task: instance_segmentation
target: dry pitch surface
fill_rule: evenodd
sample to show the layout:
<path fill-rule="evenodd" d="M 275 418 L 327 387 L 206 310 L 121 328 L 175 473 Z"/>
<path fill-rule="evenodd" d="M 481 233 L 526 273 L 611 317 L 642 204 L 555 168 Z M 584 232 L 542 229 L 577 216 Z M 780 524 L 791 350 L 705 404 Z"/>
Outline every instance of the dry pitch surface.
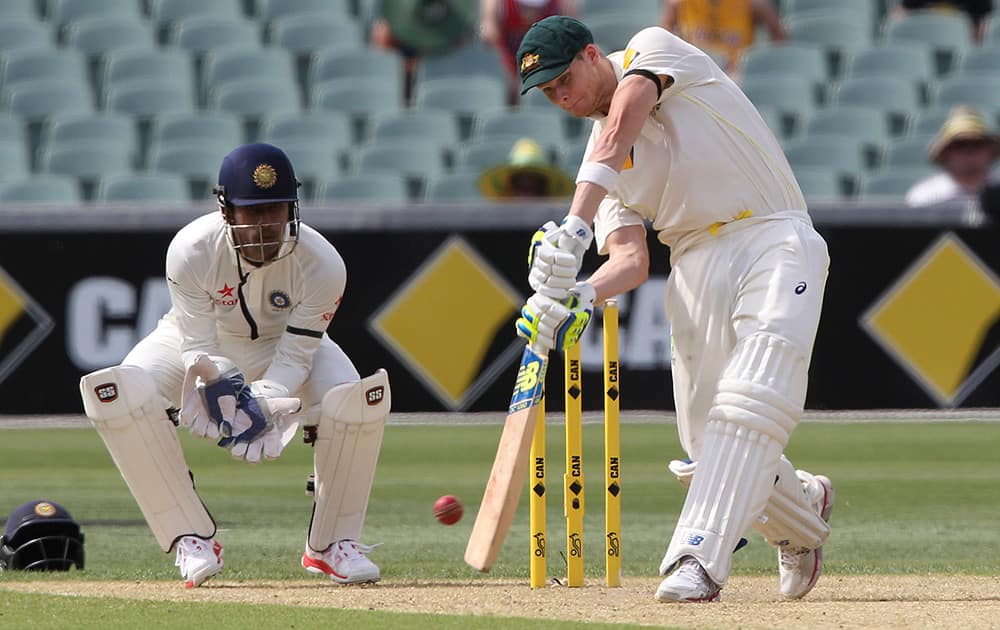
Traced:
<path fill-rule="evenodd" d="M 0 590 L 68 595 L 166 601 L 220 601 L 312 607 L 325 607 L 431 613 L 463 614 L 707 628 L 974 628 L 1000 628 L 1000 576 L 931 576 L 826 576 L 804 601 L 784 602 L 776 595 L 777 578 L 735 576 L 723 592 L 723 602 L 712 604 L 661 604 L 652 599 L 658 578 L 628 578 L 621 589 L 608 589 L 593 581 L 580 590 L 557 586 L 531 591 L 523 581 L 422 582 L 386 580 L 374 586 L 340 587 L 320 580 L 296 581 L 212 581 L 197 590 L 185 590 L 179 582 L 44 581 L 0 584 Z"/>

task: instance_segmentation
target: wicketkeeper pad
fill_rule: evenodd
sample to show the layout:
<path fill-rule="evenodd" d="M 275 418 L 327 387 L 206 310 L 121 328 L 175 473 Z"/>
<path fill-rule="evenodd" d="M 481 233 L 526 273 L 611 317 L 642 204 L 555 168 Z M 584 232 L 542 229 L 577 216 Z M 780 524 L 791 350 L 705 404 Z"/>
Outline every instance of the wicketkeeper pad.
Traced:
<path fill-rule="evenodd" d="M 391 399 L 387 372 L 380 369 L 373 375 L 356 382 L 346 383 L 332 388 L 324 395 L 321 405 L 321 414 L 314 449 L 314 469 L 315 481 L 314 504 L 308 539 L 309 547 L 318 552 L 324 551 L 332 543 L 344 539 L 359 540 L 364 521 L 386 420 L 390 411 Z"/>
<path fill-rule="evenodd" d="M 141 368 L 134 366 L 118 366 L 97 371 L 81 377 L 80 386 L 85 411 L 100 435 L 162 549 L 168 553 L 176 540 L 187 535 L 209 538 L 215 535 L 216 525 L 197 494 L 173 424 L 167 415 L 165 402 L 158 393 L 153 379 Z"/>
<path fill-rule="evenodd" d="M 785 339 L 766 333 L 757 333 L 741 341 L 721 379 L 706 428 L 697 474 L 693 477 L 677 526 L 660 568 L 661 575 L 669 573 L 683 556 L 694 556 L 717 584 L 724 585 L 731 571 L 733 550 L 743 533 L 762 512 L 772 492 L 782 452 L 801 416 L 808 363 L 804 354 Z"/>

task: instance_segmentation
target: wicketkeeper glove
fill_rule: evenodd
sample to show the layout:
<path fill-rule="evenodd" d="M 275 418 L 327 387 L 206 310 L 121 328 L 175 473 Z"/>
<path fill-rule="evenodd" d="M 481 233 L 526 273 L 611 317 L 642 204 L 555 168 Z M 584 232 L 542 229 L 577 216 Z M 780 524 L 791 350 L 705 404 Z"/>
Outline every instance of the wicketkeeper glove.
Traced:
<path fill-rule="evenodd" d="M 593 232 L 585 222 L 574 215 L 568 215 L 558 227 L 554 222 L 548 222 L 536 231 L 532 238 L 528 259 L 529 265 L 529 284 L 535 292 L 559 300 L 565 300 L 576 283 L 576 278 L 581 267 L 583 258 L 593 239 Z"/>
<path fill-rule="evenodd" d="M 231 424 L 235 417 L 239 392 L 245 387 L 245 377 L 232 361 L 224 357 L 201 355 L 189 368 L 185 375 L 182 394 L 182 404 L 179 416 L 179 422 L 188 428 L 192 434 L 211 439 L 216 439 L 231 432 Z"/>
<path fill-rule="evenodd" d="M 538 293 L 532 295 L 522 309 L 521 316 L 515 323 L 517 334 L 526 340 L 531 347 L 537 351 L 546 353 L 552 349 L 565 350 L 576 344 L 592 318 L 595 290 L 589 283 L 579 282 L 571 289 L 569 297 L 562 302 Z"/>
<path fill-rule="evenodd" d="M 218 446 L 231 449 L 233 457 L 252 463 L 259 463 L 263 457 L 269 459 L 277 459 L 285 447 L 294 437 L 298 427 L 301 402 L 299 398 L 290 397 L 285 387 L 275 382 L 262 380 L 254 382 L 240 392 L 231 435 L 219 439 Z"/>

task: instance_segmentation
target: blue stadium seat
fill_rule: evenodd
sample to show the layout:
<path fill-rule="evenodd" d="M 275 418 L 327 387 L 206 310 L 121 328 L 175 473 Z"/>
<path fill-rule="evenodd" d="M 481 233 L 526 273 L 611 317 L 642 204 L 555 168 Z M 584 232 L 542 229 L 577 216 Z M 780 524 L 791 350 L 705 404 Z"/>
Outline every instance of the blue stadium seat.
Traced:
<path fill-rule="evenodd" d="M 801 168 L 814 168 L 829 169 L 835 171 L 841 179 L 841 192 L 848 196 L 855 193 L 861 177 L 866 170 L 864 142 L 855 138 L 826 135 L 811 135 L 791 140 L 785 145 L 784 150 L 790 164 L 797 174 Z"/>
<path fill-rule="evenodd" d="M 842 106 L 857 106 L 878 108 L 885 113 L 890 124 L 891 135 L 899 135 L 905 127 L 908 117 L 921 108 L 918 84 L 907 79 L 887 77 L 861 77 L 844 79 L 835 91 L 833 102 Z"/>
<path fill-rule="evenodd" d="M 62 114 L 51 117 L 42 136 L 41 145 L 49 147 L 87 142 L 103 143 L 108 142 L 127 147 L 130 158 L 135 163 L 139 153 L 139 137 L 136 125 L 131 116 L 109 112 L 101 112 L 94 114 Z"/>
<path fill-rule="evenodd" d="M 177 82 L 154 78 L 134 79 L 113 83 L 106 91 L 106 110 L 123 113 L 142 118 L 147 118 L 170 113 L 195 111 L 196 100 L 193 86 L 185 81 Z"/>
<path fill-rule="evenodd" d="M 470 135 L 474 116 L 479 112 L 506 106 L 507 90 L 505 82 L 487 77 L 444 77 L 437 79 L 431 79 L 416 83 L 415 107 L 425 108 L 443 109 L 454 113 L 459 116 L 461 137 L 466 138 Z"/>
<path fill-rule="evenodd" d="M 12 113 L 23 118 L 27 123 L 36 123 L 43 122 L 54 114 L 72 112 L 90 112 L 94 110 L 93 97 L 88 86 L 81 83 L 54 79 L 50 80 L 41 79 L 30 81 L 25 81 L 4 88 L 8 109 Z"/>
<path fill-rule="evenodd" d="M 181 47 L 200 57 L 214 50 L 232 45 L 260 44 L 261 39 L 258 27 L 254 22 L 246 19 L 237 19 L 216 15 L 193 15 L 175 21 L 168 31 L 167 37 L 168 43 Z"/>
<path fill-rule="evenodd" d="M 310 57 L 307 80 L 307 88 L 311 91 L 313 87 L 333 79 L 367 78 L 374 77 L 392 78 L 398 86 L 401 95 L 404 84 L 404 69 L 402 56 L 396 52 L 369 47 L 359 47 L 353 44 L 335 44 L 314 51 Z"/>
<path fill-rule="evenodd" d="M 28 18 L 22 18 L 10 17 L 0 21 L 0 54 L 7 54 L 12 51 L 28 48 L 35 48 L 46 45 L 55 46 L 53 31 L 44 23 Z"/>
<path fill-rule="evenodd" d="M 926 167 L 931 163 L 928 154 L 928 147 L 933 137 L 933 133 L 926 135 L 913 135 L 893 141 L 887 145 L 883 164 L 883 168 L 918 167 Z"/>
<path fill-rule="evenodd" d="M 363 146 L 358 150 L 354 162 L 354 172 L 377 171 L 390 171 L 397 172 L 409 178 L 422 182 L 431 177 L 437 176 L 445 170 L 444 158 L 438 147 L 414 143 L 403 139 L 382 139 Z"/>
<path fill-rule="evenodd" d="M 37 4 L 35 0 L 0 0 L 0 15 L 2 15 L 4 20 L 11 19 L 21 20 L 24 19 L 37 20 L 41 19 L 38 10 Z"/>
<path fill-rule="evenodd" d="M 429 57 L 421 62 L 417 70 L 417 82 L 448 77 L 484 76 L 502 81 L 508 80 L 496 48 L 473 44 L 469 44 L 445 54 Z"/>
<path fill-rule="evenodd" d="M 34 174 L 27 177 L 0 185 L 0 202 L 9 203 L 57 203 L 76 204 L 83 201 L 79 184 L 76 179 L 72 177 L 44 174 Z"/>
<path fill-rule="evenodd" d="M 0 112 L 0 141 L 11 141 L 24 142 L 27 136 L 24 122 L 23 121 L 7 112 Z"/>
<path fill-rule="evenodd" d="M 76 20 L 67 28 L 66 39 L 68 45 L 84 53 L 95 60 L 101 56 L 115 50 L 155 45 L 155 37 L 147 22 L 143 18 L 116 16 L 94 16 Z"/>
<path fill-rule="evenodd" d="M 804 77 L 820 88 L 828 84 L 829 70 L 823 51 L 819 46 L 803 44 L 790 43 L 780 46 L 756 46 L 746 51 L 741 58 L 740 65 L 742 78 L 764 74 L 783 73 Z"/>
<path fill-rule="evenodd" d="M 799 76 L 780 74 L 770 74 L 745 77 L 740 86 L 745 95 L 758 107 L 770 108 L 780 112 L 783 122 L 783 136 L 790 136 L 797 132 L 817 107 L 816 96 L 813 86 L 808 79 Z"/>
<path fill-rule="evenodd" d="M 287 77 L 265 77 L 242 79 L 214 86 L 209 93 L 208 109 L 232 113 L 243 116 L 245 120 L 259 124 L 266 117 L 282 112 L 298 112 L 302 109 L 299 95 L 292 78 Z"/>
<path fill-rule="evenodd" d="M 293 12 L 273 19 L 270 24 L 269 43 L 284 48 L 297 55 L 305 57 L 333 43 L 342 44 L 352 44 L 364 48 L 361 26 L 352 19 L 343 17 L 330 12 Z"/>
<path fill-rule="evenodd" d="M 398 138 L 407 139 L 417 142 L 437 142 L 440 146 L 457 145 L 460 141 L 458 121 L 453 112 L 428 108 L 416 108 L 384 113 L 372 119 L 371 137 L 375 140 Z"/>
<path fill-rule="evenodd" d="M 99 80 L 104 97 L 101 101 L 106 102 L 107 90 L 113 85 L 137 79 L 147 79 L 153 77 L 170 77 L 171 82 L 187 84 L 193 89 L 195 85 L 195 75 L 192 55 L 185 49 L 174 47 L 159 47 L 145 46 L 110 51 L 105 57 L 104 67 Z"/>
<path fill-rule="evenodd" d="M 971 48 L 965 52 L 960 61 L 959 70 L 961 74 L 988 74 L 996 76 L 1000 76 L 1000 42 Z"/>
<path fill-rule="evenodd" d="M 652 24 L 638 16 L 619 11 L 611 13 L 601 13 L 588 16 L 583 16 L 583 20 L 591 30 L 595 43 L 603 52 L 608 53 L 625 49 L 628 42 L 637 32 Z"/>
<path fill-rule="evenodd" d="M 397 84 L 371 77 L 367 79 L 332 80 L 313 87 L 311 94 L 311 108 L 323 111 L 336 111 L 350 116 L 354 130 L 354 137 L 358 139 L 367 137 L 368 122 L 371 117 L 381 114 L 400 111 L 402 107 L 401 89 Z"/>
<path fill-rule="evenodd" d="M 878 108 L 855 106 L 835 106 L 818 110 L 807 123 L 805 131 L 807 135 L 835 135 L 856 138 L 865 143 L 868 167 L 874 167 L 880 160 L 883 146 L 889 139 L 889 124 L 883 112 Z"/>
<path fill-rule="evenodd" d="M 918 111 L 912 118 L 909 128 L 912 135 L 916 135 L 928 137 L 938 133 L 951 112 L 952 106 L 948 105 L 932 105 Z"/>
<path fill-rule="evenodd" d="M 959 11 L 947 12 L 929 9 L 930 10 L 910 11 L 900 16 L 887 19 L 884 25 L 883 41 L 887 43 L 910 42 L 932 46 L 936 53 L 938 74 L 942 75 L 950 71 L 956 61 L 972 44 L 971 35 L 972 31 L 971 24 L 966 14 Z"/>
<path fill-rule="evenodd" d="M 0 181 L 9 181 L 21 178 L 27 176 L 30 171 L 30 163 L 28 154 L 25 146 L 23 142 L 12 140 L 0 140 Z"/>
<path fill-rule="evenodd" d="M 820 46 L 826 52 L 830 77 L 840 77 L 848 59 L 854 53 L 871 47 L 873 39 L 871 33 L 859 27 L 854 20 L 837 15 L 811 14 L 786 18 L 785 23 L 789 38 L 792 42 Z"/>
<path fill-rule="evenodd" d="M 241 0 L 149 0 L 150 19 L 163 37 L 178 21 L 193 17 L 208 17 L 232 20 L 242 20 L 246 18 Z"/>
<path fill-rule="evenodd" d="M 47 21 L 59 28 L 66 28 L 80 19 L 99 18 L 111 19 L 120 18 L 128 18 L 134 21 L 142 19 L 140 0 L 50 0 L 48 4 L 48 12 Z"/>
<path fill-rule="evenodd" d="M 866 199 L 884 197 L 902 198 L 912 186 L 923 179 L 933 175 L 936 171 L 930 165 L 919 166 L 888 168 L 864 177 L 861 184 L 860 197 Z"/>
<path fill-rule="evenodd" d="M 203 80 L 202 91 L 207 96 L 214 88 L 230 82 L 249 79 L 275 81 L 286 80 L 288 89 L 299 95 L 298 85 L 295 81 L 295 67 L 293 58 L 286 50 L 272 47 L 262 47 L 255 44 L 248 44 L 218 49 L 206 55 L 203 64 Z"/>
<path fill-rule="evenodd" d="M 343 202 L 352 205 L 360 204 L 367 205 L 402 205 L 409 202 L 408 184 L 406 178 L 399 173 L 384 171 L 372 171 L 346 175 L 325 184 L 322 191 L 322 199 L 332 202 Z"/>
<path fill-rule="evenodd" d="M 334 151 L 346 150 L 354 143 L 353 130 L 349 116 L 340 112 L 309 110 L 301 113 L 278 113 L 264 118 L 261 130 L 261 140 L 280 147 L 284 145 L 310 141 L 323 143 Z"/>
<path fill-rule="evenodd" d="M 169 113 L 158 116 L 153 120 L 152 133 L 152 146 L 159 150 L 172 146 L 199 144 L 224 148 L 234 148 L 246 142 L 242 120 L 238 115 L 214 111 L 193 111 L 191 112 Z"/>
<path fill-rule="evenodd" d="M 79 181 L 84 200 L 94 200 L 99 180 L 112 174 L 131 172 L 133 166 L 130 148 L 114 142 L 104 142 L 83 141 L 75 143 L 65 143 L 41 148 L 39 157 L 40 171 L 44 173 L 74 177 Z"/>
<path fill-rule="evenodd" d="M 3 73 L 0 77 L 0 84 L 7 88 L 24 81 L 49 80 L 61 81 L 86 86 L 89 80 L 86 59 L 84 55 L 78 51 L 51 47 L 36 47 L 12 51 L 4 56 Z"/>
<path fill-rule="evenodd" d="M 942 78 L 934 88 L 932 99 L 934 104 L 940 106 L 968 105 L 978 109 L 986 115 L 1000 108 L 1000 73 L 995 74 L 963 74 Z"/>
<path fill-rule="evenodd" d="M 475 115 L 472 136 L 476 141 L 499 137 L 530 137 L 545 146 L 556 147 L 569 140 L 564 125 L 565 114 L 555 108 L 548 110 L 516 109 L 505 108 L 481 111 Z"/>
<path fill-rule="evenodd" d="M 856 52 L 850 59 L 846 77 L 853 79 L 859 78 L 886 77 L 911 81 L 919 87 L 922 100 L 926 100 L 929 95 L 929 87 L 936 76 L 936 72 L 933 51 L 929 46 L 911 43 L 897 43 Z"/>
<path fill-rule="evenodd" d="M 485 199 L 479 187 L 479 174 L 471 172 L 459 172 L 442 174 L 429 179 L 427 183 L 424 199 L 425 202 L 458 202 L 481 201 Z"/>
<path fill-rule="evenodd" d="M 339 177 L 342 171 L 339 153 L 336 149 L 320 141 L 309 141 L 287 142 L 281 146 L 293 165 L 296 177 L 302 184 L 299 194 L 300 199 L 311 201 L 318 197 L 320 185 L 324 182 Z"/>
<path fill-rule="evenodd" d="M 353 19 L 353 8 L 350 0 L 254 0 L 254 17 L 264 25 L 283 16 L 301 13 L 330 13 L 337 17 Z"/>
<path fill-rule="evenodd" d="M 225 155 L 234 148 L 205 143 L 196 144 L 173 144 L 161 147 L 153 147 L 147 160 L 147 169 L 177 174 L 186 178 L 190 187 L 192 200 L 206 198 L 217 181 L 219 168 Z"/>
<path fill-rule="evenodd" d="M 499 140 L 474 141 L 463 144 L 459 147 L 454 170 L 460 171 L 481 173 L 489 168 L 507 163 L 512 148 L 513 142 L 508 139 Z M 578 162 L 576 168 L 580 167 Z"/>
<path fill-rule="evenodd" d="M 840 199 L 843 195 L 841 176 L 837 169 L 826 167 L 809 167 L 803 166 L 794 169 L 795 178 L 803 194 L 807 201 L 835 201 Z"/>
<path fill-rule="evenodd" d="M 183 176 L 172 173 L 146 171 L 137 173 L 117 174 L 101 179 L 97 194 L 97 201 L 108 202 L 138 201 L 186 203 L 190 200 L 190 191 L 187 181 Z"/>

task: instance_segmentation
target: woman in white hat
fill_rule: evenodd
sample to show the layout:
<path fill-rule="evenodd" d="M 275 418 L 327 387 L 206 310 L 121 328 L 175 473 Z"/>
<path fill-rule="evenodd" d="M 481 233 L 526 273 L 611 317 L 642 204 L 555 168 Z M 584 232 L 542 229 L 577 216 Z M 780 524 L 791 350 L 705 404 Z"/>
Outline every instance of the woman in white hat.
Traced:
<path fill-rule="evenodd" d="M 926 206 L 949 201 L 976 199 L 987 183 L 1000 183 L 1000 172 L 991 172 L 991 167 L 1000 155 L 1000 135 L 990 131 L 981 116 L 972 108 L 960 105 L 954 109 L 930 144 L 928 150 L 929 158 L 944 170 L 939 173 L 914 184 L 906 194 L 906 203 L 911 206 Z"/>

